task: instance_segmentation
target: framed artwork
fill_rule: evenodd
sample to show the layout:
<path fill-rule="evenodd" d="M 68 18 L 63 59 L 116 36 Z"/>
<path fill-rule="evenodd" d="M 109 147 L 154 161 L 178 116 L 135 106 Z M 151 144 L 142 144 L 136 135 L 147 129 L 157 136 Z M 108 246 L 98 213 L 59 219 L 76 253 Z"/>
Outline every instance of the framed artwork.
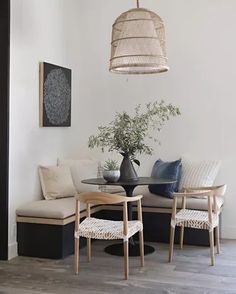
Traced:
<path fill-rule="evenodd" d="M 44 62 L 40 63 L 40 127 L 67 127 L 71 126 L 71 70 L 60 66 Z"/>

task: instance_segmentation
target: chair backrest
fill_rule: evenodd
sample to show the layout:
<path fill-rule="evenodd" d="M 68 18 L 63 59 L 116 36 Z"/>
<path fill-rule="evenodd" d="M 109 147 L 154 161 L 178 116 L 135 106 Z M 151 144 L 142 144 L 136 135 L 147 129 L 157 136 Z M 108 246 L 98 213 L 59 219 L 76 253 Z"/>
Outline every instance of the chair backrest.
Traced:
<path fill-rule="evenodd" d="M 213 191 L 209 189 L 205 190 L 201 189 L 202 190 L 197 190 L 194 188 L 188 188 L 190 189 L 185 189 L 185 191 L 180 193 L 179 192 L 173 193 L 173 197 L 182 198 L 201 198 L 201 199 L 208 196 L 213 196 Z"/>
<path fill-rule="evenodd" d="M 213 185 L 212 189 L 214 192 L 214 196 L 224 196 L 225 192 L 226 192 L 227 186 L 226 184 L 222 184 L 224 185 L 214 186 Z"/>
<path fill-rule="evenodd" d="M 132 197 L 128 197 L 115 194 L 112 194 L 100 192 L 82 192 L 84 193 L 76 194 L 75 196 L 76 200 L 88 204 L 115 204 L 127 202 L 136 201 L 140 200 L 142 197 L 142 195 L 140 195 Z"/>
<path fill-rule="evenodd" d="M 90 204 L 114 204 L 123 203 L 123 215 L 124 231 L 124 235 L 127 235 L 128 229 L 128 217 L 127 202 L 137 201 L 138 211 L 138 220 L 142 222 L 142 217 L 141 198 L 144 196 L 140 195 L 131 197 L 127 197 L 119 195 L 100 192 L 84 192 L 75 195 L 76 203 L 76 210 L 75 229 L 76 233 L 79 229 L 80 215 L 80 202 L 86 203 L 87 209 L 86 208 L 87 213 L 87 217 L 90 217 L 91 212 L 90 211 Z"/>
<path fill-rule="evenodd" d="M 222 185 L 214 186 L 193 187 L 184 188 L 184 189 L 186 192 L 197 191 L 201 191 L 203 192 L 207 190 L 213 191 L 213 195 L 216 196 L 224 196 L 224 195 L 226 191 L 227 185 L 225 184 Z"/>
<path fill-rule="evenodd" d="M 227 187 L 226 183 L 222 185 L 217 186 L 201 187 L 194 187 L 184 188 L 185 192 L 183 193 L 175 193 L 173 194 L 174 198 L 172 214 L 172 217 L 175 217 L 176 213 L 177 202 L 177 198 L 181 197 L 182 199 L 182 209 L 185 209 L 186 205 L 186 198 L 191 197 L 197 198 L 201 198 L 205 196 L 208 198 L 208 211 L 210 223 L 212 221 L 212 210 L 214 211 L 213 212 L 219 214 L 221 210 L 221 209 L 217 204 L 217 196 L 224 196 Z M 213 199 L 213 204 L 212 201 L 212 197 Z"/>

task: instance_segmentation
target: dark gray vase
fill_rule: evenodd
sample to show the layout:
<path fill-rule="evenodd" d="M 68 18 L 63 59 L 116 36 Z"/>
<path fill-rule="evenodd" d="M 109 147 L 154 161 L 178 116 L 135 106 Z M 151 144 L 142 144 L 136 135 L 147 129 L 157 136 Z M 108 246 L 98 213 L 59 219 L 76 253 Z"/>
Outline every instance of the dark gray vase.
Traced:
<path fill-rule="evenodd" d="M 138 176 L 135 170 L 132 162 L 129 156 L 127 155 L 123 155 L 123 159 L 120 168 L 120 176 L 119 181 L 136 181 L 138 180 Z"/>

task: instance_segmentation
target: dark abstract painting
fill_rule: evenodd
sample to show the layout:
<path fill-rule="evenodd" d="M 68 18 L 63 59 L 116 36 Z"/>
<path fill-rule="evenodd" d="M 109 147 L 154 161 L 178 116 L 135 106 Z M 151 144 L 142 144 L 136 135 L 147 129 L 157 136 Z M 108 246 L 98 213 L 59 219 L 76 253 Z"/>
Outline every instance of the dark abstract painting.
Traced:
<path fill-rule="evenodd" d="M 55 65 L 44 62 L 40 63 L 40 126 L 45 127 L 66 127 L 71 126 L 71 71 L 70 69 Z"/>

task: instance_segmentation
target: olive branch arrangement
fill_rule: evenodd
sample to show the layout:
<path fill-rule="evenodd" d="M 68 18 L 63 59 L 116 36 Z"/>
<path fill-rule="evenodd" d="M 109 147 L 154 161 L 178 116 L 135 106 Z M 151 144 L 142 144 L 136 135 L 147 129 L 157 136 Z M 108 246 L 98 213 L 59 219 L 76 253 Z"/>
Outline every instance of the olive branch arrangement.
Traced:
<path fill-rule="evenodd" d="M 157 134 L 161 131 L 165 123 L 172 117 L 180 115 L 180 111 L 179 108 L 170 104 L 166 104 L 163 100 L 159 102 L 157 101 L 146 104 L 143 111 L 140 104 L 135 107 L 135 111 L 133 116 L 129 114 L 125 111 L 115 114 L 115 118 L 106 126 L 98 126 L 98 134 L 90 136 L 88 142 L 88 147 L 91 148 L 100 147 L 103 153 L 106 148 L 108 152 L 117 151 L 124 156 L 129 156 L 136 164 L 140 165 L 140 162 L 135 158 L 139 154 L 153 155 L 153 148 L 146 142 L 152 140 L 160 144 Z"/>

